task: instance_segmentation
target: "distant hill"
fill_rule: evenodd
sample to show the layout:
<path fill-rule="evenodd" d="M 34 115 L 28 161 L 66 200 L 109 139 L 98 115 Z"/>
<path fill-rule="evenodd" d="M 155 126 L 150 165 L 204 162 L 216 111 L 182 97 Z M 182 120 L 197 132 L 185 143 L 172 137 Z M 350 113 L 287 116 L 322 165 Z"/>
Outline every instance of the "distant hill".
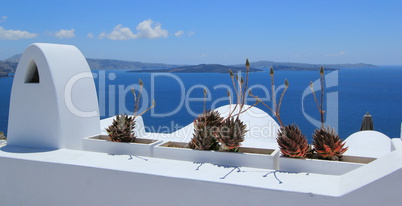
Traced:
<path fill-rule="evenodd" d="M 160 63 L 146 63 L 135 61 L 129 61 L 106 59 L 95 59 L 87 58 L 87 62 L 92 70 L 133 70 L 133 72 L 157 72 L 190 73 L 215 72 L 219 73 L 228 72 L 228 69 L 236 70 L 235 68 L 245 71 L 244 64 L 230 65 L 229 66 L 217 64 L 183 65 L 175 65 Z M 295 63 L 285 62 L 263 61 L 258 61 L 256 62 L 251 62 L 252 69 L 250 71 L 254 72 L 264 68 L 269 68 L 272 66 L 277 70 L 291 70 L 295 71 L 318 70 L 322 65 L 327 69 L 357 68 L 373 68 L 378 66 L 362 63 L 358 64 L 315 64 Z M 6 76 L 10 73 L 14 73 L 21 55 L 20 53 L 2 61 L 0 61 L 0 76 Z"/>
<path fill-rule="evenodd" d="M 165 69 L 174 67 L 179 65 L 172 65 L 160 63 L 146 63 L 135 61 L 114 60 L 112 59 L 96 59 L 88 58 L 86 59 L 89 65 L 92 70 L 112 70 L 123 69 L 121 70 L 128 69 L 147 69 L 151 68 L 154 69 L 156 68 L 161 69 Z M 19 60 L 22 54 L 17 54 L 5 60 L 5 61 L 18 63 Z"/>
<path fill-rule="evenodd" d="M 10 74 L 8 73 L 14 73 L 16 69 L 18 63 L 16 62 L 4 61 L 0 61 L 0 77 L 6 77 Z"/>
<path fill-rule="evenodd" d="M 142 69 L 166 69 L 174 67 L 177 67 L 177 65 L 173 65 L 160 63 L 146 63 L 135 61 L 112 60 L 110 59 L 91 59 L 87 58 L 87 61 L 89 65 L 92 70 L 117 70 Z"/>
<path fill-rule="evenodd" d="M 86 58 L 87 62 L 92 70 L 127 70 L 140 69 L 144 70 L 151 69 L 168 69 L 173 67 L 177 67 L 179 65 L 174 65 L 159 63 L 146 63 L 135 61 L 111 60 L 113 59 L 96 59 Z M 17 54 L 3 61 L 0 61 L 0 75 L 3 76 L 9 73 L 14 73 L 16 69 L 19 60 L 22 54 Z"/>
<path fill-rule="evenodd" d="M 268 68 L 273 67 L 282 70 L 313 70 L 318 69 L 322 66 L 325 68 L 339 69 L 346 68 L 376 68 L 377 66 L 375 65 L 362 63 L 354 64 L 317 64 L 297 63 L 285 62 L 263 61 L 259 61 L 250 63 L 252 67 L 258 68 Z M 238 65 L 233 65 L 231 66 L 240 67 L 244 67 L 244 65 L 236 64 Z"/>
<path fill-rule="evenodd" d="M 4 61 L 15 62 L 13 63 L 18 63 L 19 60 L 22 55 L 23 54 L 17 54 L 4 60 Z"/>
<path fill-rule="evenodd" d="M 273 65 L 274 70 L 279 71 L 317 71 L 319 70 L 321 66 L 312 67 L 296 66 L 278 65 Z M 338 68 L 336 68 L 324 66 L 325 70 L 327 71 L 338 70 Z"/>
<path fill-rule="evenodd" d="M 134 70 L 129 72 L 159 72 L 178 73 L 228 73 L 230 68 L 233 72 L 242 71 L 240 72 L 245 72 L 245 68 L 237 67 L 233 67 L 217 64 L 199 64 L 201 65 L 182 66 L 169 69 L 165 69 L 145 70 L 147 71 L 141 70 Z M 255 72 L 262 71 L 264 70 L 254 68 L 250 68 L 250 72 Z"/>

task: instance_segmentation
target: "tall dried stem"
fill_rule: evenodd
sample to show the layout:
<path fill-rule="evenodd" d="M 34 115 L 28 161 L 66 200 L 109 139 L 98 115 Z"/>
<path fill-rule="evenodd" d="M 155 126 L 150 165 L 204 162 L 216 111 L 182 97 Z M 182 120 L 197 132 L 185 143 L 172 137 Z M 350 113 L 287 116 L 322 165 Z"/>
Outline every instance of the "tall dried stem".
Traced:
<path fill-rule="evenodd" d="M 320 71 L 320 75 L 321 91 L 321 100 L 320 98 L 321 102 L 320 115 L 321 117 L 322 127 L 324 127 L 324 114 L 325 112 L 323 107 L 324 103 L 324 94 L 325 80 L 324 67 L 321 66 Z"/>
<path fill-rule="evenodd" d="M 139 85 L 140 87 L 138 93 L 136 92 L 134 88 L 131 88 L 131 92 L 133 93 L 134 99 L 134 109 L 133 113 L 134 119 L 138 116 L 140 116 L 147 112 L 148 111 L 156 106 L 156 104 L 155 100 L 152 100 L 152 105 L 143 112 L 139 114 L 136 113 L 138 113 L 139 105 L 141 100 L 143 87 L 143 83 L 141 79 L 139 79 Z"/>
<path fill-rule="evenodd" d="M 249 95 L 255 98 L 260 102 L 275 115 L 281 127 L 285 126 L 284 125 L 280 116 L 280 110 L 284 96 L 289 86 L 289 83 L 287 79 L 285 79 L 285 87 L 280 96 L 278 103 L 276 101 L 276 96 L 274 76 L 274 71 L 273 67 L 270 68 L 271 88 L 271 93 L 273 104 L 272 108 L 262 101 L 259 97 L 252 94 L 250 90 Z"/>
<path fill-rule="evenodd" d="M 207 112 L 206 111 L 206 98 L 207 92 L 205 87 L 203 90 L 204 94 L 203 105 L 203 113 Z"/>
<path fill-rule="evenodd" d="M 243 96 L 242 103 L 241 102 L 242 106 L 244 106 L 246 99 L 246 94 L 248 87 L 249 78 L 250 64 L 248 59 L 246 59 L 246 65 L 245 63 L 246 69 L 246 79 L 245 84 L 243 89 L 242 98 Z"/>
<path fill-rule="evenodd" d="M 271 87 L 272 99 L 273 103 L 273 107 L 276 112 L 276 92 L 274 80 L 274 70 L 272 66 L 270 68 Z"/>
<path fill-rule="evenodd" d="M 325 91 L 325 74 L 324 69 L 321 65 L 320 72 L 320 84 L 321 88 L 320 103 L 318 103 L 318 99 L 317 99 L 315 91 L 312 82 L 310 82 L 310 88 L 312 91 L 317 108 L 320 114 L 321 126 L 321 128 L 324 128 L 325 118 L 324 113 L 325 115 L 324 105 L 324 101 L 325 95 L 324 97 Z"/>
<path fill-rule="evenodd" d="M 244 106 L 246 103 L 246 99 L 247 95 L 246 94 L 248 89 L 248 85 L 250 68 L 250 64 L 248 59 L 246 59 L 245 67 L 246 67 L 246 77 L 245 81 L 244 78 L 238 75 L 239 74 L 234 75 L 232 70 L 229 69 L 229 72 L 236 95 L 237 102 L 233 109 L 230 108 L 228 117 L 225 120 L 235 116 L 237 116 L 243 113 L 256 105 L 261 101 L 257 100 L 256 103 L 250 106 L 246 109 L 244 111 Z M 230 95 L 230 91 L 228 91 L 228 95 L 230 104 L 231 106 L 232 103 Z M 237 107 L 239 107 L 239 111 L 237 114 L 233 114 L 237 111 Z M 236 79 L 237 85 L 235 82 Z"/>

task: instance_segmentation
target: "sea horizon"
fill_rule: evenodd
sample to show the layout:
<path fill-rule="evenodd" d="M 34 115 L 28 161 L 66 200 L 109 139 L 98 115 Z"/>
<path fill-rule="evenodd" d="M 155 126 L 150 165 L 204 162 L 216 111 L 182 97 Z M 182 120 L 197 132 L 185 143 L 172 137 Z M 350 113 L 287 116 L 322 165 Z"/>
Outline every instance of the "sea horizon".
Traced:
<path fill-rule="evenodd" d="M 196 116 L 203 111 L 203 87 L 207 88 L 210 96 L 207 102 L 207 108 L 214 109 L 229 103 L 227 96 L 227 88 L 232 88 L 229 74 L 223 73 L 130 73 L 125 70 L 97 70 L 93 71 L 95 83 L 97 90 L 101 116 L 102 119 L 122 113 L 132 113 L 132 101 L 131 86 L 137 87 L 139 77 L 144 83 L 144 106 L 149 105 L 152 98 L 156 100 L 157 106 L 151 111 L 143 115 L 145 125 L 150 132 L 172 132 L 191 123 Z M 332 95 L 327 115 L 338 116 L 329 122 L 334 122 L 332 126 L 336 128 L 341 138 L 344 139 L 355 132 L 359 131 L 363 116 L 368 112 L 373 116 L 374 129 L 385 134 L 391 138 L 399 137 L 402 119 L 398 114 L 402 114 L 402 108 L 398 105 L 402 104 L 402 91 L 394 89 L 402 87 L 402 82 L 398 81 L 398 77 L 402 76 L 402 66 L 381 66 L 377 68 L 339 69 L 335 73 L 327 72 L 327 85 L 326 94 Z M 290 86 L 284 97 L 281 112 L 281 116 L 285 124 L 295 124 L 299 125 L 303 133 L 310 139 L 319 119 L 319 115 L 312 96 L 308 91 L 310 81 L 317 81 L 320 73 L 313 71 L 276 71 L 275 76 L 276 87 L 280 88 L 286 78 L 290 81 Z M 265 95 L 270 91 L 270 80 L 268 70 L 262 72 L 250 73 L 250 86 L 254 86 L 253 93 L 264 96 L 267 104 L 271 104 L 269 95 Z M 0 95 L 3 100 L 1 103 L 0 130 L 6 133 L 8 118 L 8 103 L 11 90 L 12 78 L 0 78 L 0 84 L 2 88 Z M 257 107 L 272 115 L 261 103 Z M 254 103 L 254 99 L 248 98 L 248 104 Z M 182 98 L 192 101 L 181 103 Z M 319 86 L 315 83 L 315 87 Z"/>

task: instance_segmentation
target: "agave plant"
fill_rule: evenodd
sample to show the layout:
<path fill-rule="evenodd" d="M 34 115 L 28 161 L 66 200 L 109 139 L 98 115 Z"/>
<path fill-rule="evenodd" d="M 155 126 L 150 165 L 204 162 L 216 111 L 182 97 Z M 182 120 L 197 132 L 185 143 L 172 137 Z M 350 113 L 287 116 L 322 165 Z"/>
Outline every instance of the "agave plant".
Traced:
<path fill-rule="evenodd" d="M 324 125 L 324 121 L 325 117 L 324 118 L 325 111 L 323 107 L 324 98 L 325 78 L 324 68 L 322 66 L 320 69 L 320 75 L 321 93 L 320 102 L 319 104 L 313 87 L 313 82 L 310 83 L 310 87 L 312 91 L 316 105 L 320 114 L 321 124 L 321 129 L 316 129 L 313 135 L 313 140 L 314 150 L 319 158 L 331 160 L 340 160 L 343 154 L 343 153 L 347 151 L 348 147 L 345 147 L 345 144 L 336 133 L 334 128 L 330 129 L 330 126 L 326 129 Z"/>
<path fill-rule="evenodd" d="M 200 115 L 194 120 L 194 130 L 193 137 L 187 146 L 192 149 L 205 150 L 219 150 L 219 145 L 215 137 L 216 134 L 219 130 L 223 119 L 217 111 L 211 111 L 209 110 L 204 112 Z"/>
<path fill-rule="evenodd" d="M 281 94 L 279 99 L 277 102 L 275 84 L 274 71 L 273 67 L 270 68 L 271 88 L 271 95 L 272 103 L 273 107 L 272 108 L 265 103 L 258 98 L 260 97 L 253 95 L 250 91 L 249 95 L 261 101 L 263 105 L 271 111 L 275 116 L 279 122 L 280 128 L 277 134 L 277 138 L 276 139 L 281 151 L 282 155 L 286 157 L 299 158 L 305 158 L 310 151 L 307 138 L 302 134 L 298 126 L 293 124 L 294 125 L 284 125 L 280 115 L 280 111 L 283 99 L 286 92 L 289 86 L 288 80 L 286 78 L 284 83 L 285 87 Z"/>
<path fill-rule="evenodd" d="M 316 129 L 313 135 L 314 143 L 313 142 L 315 151 L 320 158 L 330 160 L 340 160 L 342 157 L 343 153 L 347 151 L 348 147 L 345 147 L 345 142 L 342 141 L 333 128 L 328 127 L 327 129 L 324 128 Z"/>
<path fill-rule="evenodd" d="M 7 140 L 6 135 L 5 137 L 4 132 L 0 131 L 0 140 Z"/>
<path fill-rule="evenodd" d="M 216 138 L 217 140 L 220 144 L 220 151 L 224 151 L 237 152 L 241 144 L 244 140 L 245 135 L 246 131 L 247 133 L 246 126 L 240 119 L 238 115 L 236 118 L 232 117 L 226 119 L 222 122 L 221 129 L 216 134 Z"/>
<path fill-rule="evenodd" d="M 142 115 L 143 114 L 152 108 L 156 106 L 156 104 L 154 100 L 152 102 L 152 106 L 148 108 L 144 111 L 142 113 L 138 114 L 139 105 L 142 95 L 143 83 L 141 79 L 139 79 L 140 90 L 136 93 L 133 87 L 131 90 L 134 96 L 134 109 L 133 116 L 129 117 L 129 116 L 125 114 L 117 115 L 115 119 L 113 120 L 112 125 L 105 129 L 108 133 L 111 140 L 111 141 L 118 142 L 134 142 L 136 138 L 136 137 L 133 130 L 134 130 L 135 126 L 135 118 Z"/>
<path fill-rule="evenodd" d="M 126 115 L 120 114 L 122 115 L 117 115 L 115 119 L 113 120 L 112 125 L 105 129 L 108 133 L 111 140 L 111 141 L 118 142 L 134 142 L 135 138 L 136 138 L 133 132 L 133 130 L 135 126 L 135 122 L 133 117 Z"/>
<path fill-rule="evenodd" d="M 306 158 L 306 157 L 310 150 L 307 139 L 306 138 L 301 132 L 298 126 L 296 125 L 286 125 L 288 126 L 284 126 L 279 129 L 278 134 L 277 141 L 281 151 L 282 155 L 286 157 L 299 158 Z"/>
<path fill-rule="evenodd" d="M 239 115 L 245 112 L 252 107 L 258 104 L 258 100 L 254 105 L 249 106 L 248 108 L 244 108 L 246 101 L 246 92 L 248 89 L 248 81 L 250 66 L 248 59 L 246 61 L 246 78 L 235 76 L 230 69 L 229 72 L 235 92 L 236 100 L 236 104 L 232 109 L 232 100 L 230 91 L 228 90 L 229 105 L 230 105 L 228 117 L 222 118 L 218 112 L 214 111 L 206 111 L 206 97 L 207 93 L 205 88 L 204 91 L 204 112 L 194 120 L 194 130 L 193 137 L 188 145 L 189 148 L 204 150 L 213 150 L 237 152 L 241 144 L 244 140 L 245 134 L 247 132 L 245 124 L 240 120 Z"/>
<path fill-rule="evenodd" d="M 243 113 L 255 106 L 260 102 L 257 98 L 256 102 L 252 105 L 248 106 L 248 108 L 245 108 L 248 86 L 250 66 L 248 59 L 246 59 L 245 67 L 246 67 L 245 79 L 236 74 L 235 76 L 230 69 L 229 72 L 231 78 L 235 93 L 236 98 L 236 102 L 235 106 L 231 109 L 232 101 L 231 94 L 229 89 L 227 93 L 228 95 L 230 108 L 229 109 L 229 113 L 227 117 L 221 121 L 221 126 L 219 132 L 216 133 L 216 138 L 220 145 L 220 151 L 238 152 L 239 148 L 244 140 L 247 131 L 246 126 L 239 116 Z"/>

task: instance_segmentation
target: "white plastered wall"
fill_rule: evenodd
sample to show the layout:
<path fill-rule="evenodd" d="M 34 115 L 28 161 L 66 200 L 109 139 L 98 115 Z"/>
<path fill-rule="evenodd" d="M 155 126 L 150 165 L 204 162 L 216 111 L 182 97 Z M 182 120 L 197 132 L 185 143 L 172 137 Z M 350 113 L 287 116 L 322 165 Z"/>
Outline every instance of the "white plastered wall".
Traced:
<path fill-rule="evenodd" d="M 81 138 L 96 135 L 100 133 L 100 123 L 96 91 L 92 74 L 84 56 L 76 47 L 69 45 L 45 44 L 33 44 L 28 47 L 23 54 L 19 62 L 14 79 L 10 101 L 9 121 L 8 130 L 8 145 L 25 147 L 59 149 L 57 148 L 80 149 L 82 148 Z M 34 72 L 36 66 L 38 73 L 37 78 L 31 78 Z"/>

